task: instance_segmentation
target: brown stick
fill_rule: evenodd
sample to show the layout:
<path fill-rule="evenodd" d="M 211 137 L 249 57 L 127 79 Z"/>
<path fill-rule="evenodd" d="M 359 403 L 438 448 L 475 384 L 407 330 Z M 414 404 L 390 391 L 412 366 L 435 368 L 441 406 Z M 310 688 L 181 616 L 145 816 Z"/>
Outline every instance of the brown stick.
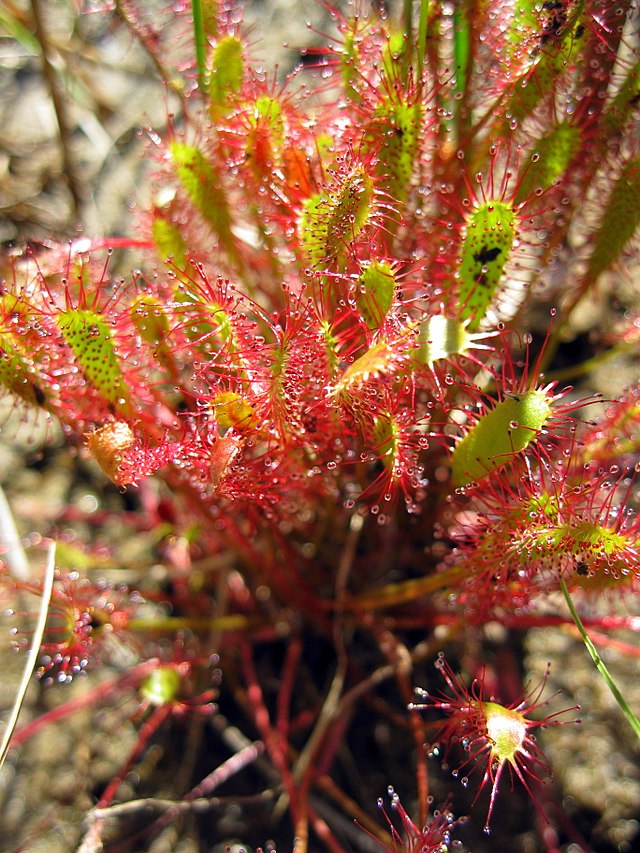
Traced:
<path fill-rule="evenodd" d="M 73 216 L 80 222 L 85 198 L 81 183 L 77 175 L 71 152 L 71 138 L 72 134 L 65 101 L 62 92 L 58 75 L 53 60 L 53 49 L 50 43 L 41 11 L 40 0 L 31 0 L 31 7 L 36 37 L 39 43 L 42 57 L 43 74 L 47 84 L 56 116 L 59 132 L 64 174 L 71 197 Z"/>

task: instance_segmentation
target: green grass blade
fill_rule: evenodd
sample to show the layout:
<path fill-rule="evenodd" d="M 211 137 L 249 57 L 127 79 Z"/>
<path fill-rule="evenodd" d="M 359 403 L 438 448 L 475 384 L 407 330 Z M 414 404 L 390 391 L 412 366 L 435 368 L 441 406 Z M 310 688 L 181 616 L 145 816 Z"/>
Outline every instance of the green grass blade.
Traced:
<path fill-rule="evenodd" d="M 193 20 L 195 46 L 196 54 L 196 61 L 198 76 L 198 85 L 201 92 L 205 92 L 206 72 L 206 39 L 201 0 L 191 0 Z"/>
<path fill-rule="evenodd" d="M 417 74 L 418 80 L 422 80 L 422 76 L 426 51 L 426 44 L 428 23 L 429 7 L 429 0 L 421 0 L 420 5 L 420 9 L 418 25 L 417 46 Z"/>
<path fill-rule="evenodd" d="M 470 39 L 471 35 L 468 20 L 468 9 L 466 4 L 462 4 L 454 10 L 453 18 L 454 32 L 453 40 L 455 77 L 454 86 L 456 96 L 453 107 L 455 138 L 459 144 L 463 135 L 463 123 L 468 121 L 469 117 L 466 113 L 466 107 L 465 103 L 468 81 L 471 47 Z"/>
<path fill-rule="evenodd" d="M 640 721 L 631 710 L 607 669 L 597 650 L 588 636 L 574 605 L 564 579 L 560 576 L 560 586 L 575 624 L 588 651 L 601 675 L 637 736 L 640 738 Z"/>
<path fill-rule="evenodd" d="M 413 13 L 413 0 L 404 0 L 403 7 L 403 16 L 404 32 L 410 35 L 413 31 L 412 15 Z"/>
<path fill-rule="evenodd" d="M 44 634 L 55 575 L 55 542 L 52 541 L 49 547 L 37 623 L 33 634 L 32 641 L 25 664 L 22 677 L 0 747 L 0 768 L 3 766 L 31 678 L 37 663 L 37 657 Z"/>
<path fill-rule="evenodd" d="M 19 43 L 28 54 L 35 56 L 40 53 L 40 45 L 36 37 L 17 18 L 8 11 L 0 9 L 0 32 L 3 31 L 10 37 Z"/>
<path fill-rule="evenodd" d="M 454 54 L 455 76 L 455 89 L 456 93 L 462 93 L 466 90 L 470 50 L 470 31 L 467 19 L 467 9 L 457 7 L 454 12 L 453 16 L 454 30 Z"/>

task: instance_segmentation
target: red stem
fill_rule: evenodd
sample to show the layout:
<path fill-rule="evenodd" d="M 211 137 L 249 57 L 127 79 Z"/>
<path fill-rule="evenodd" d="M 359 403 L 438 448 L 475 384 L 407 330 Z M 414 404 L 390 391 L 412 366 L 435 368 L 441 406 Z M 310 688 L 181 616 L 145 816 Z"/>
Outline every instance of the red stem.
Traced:
<path fill-rule="evenodd" d="M 104 808 L 110 805 L 124 779 L 155 733 L 172 713 L 173 707 L 171 703 L 167 703 L 155 709 L 149 718 L 141 727 L 135 745 L 126 762 L 118 774 L 107 786 L 97 805 L 98 808 Z"/>
<path fill-rule="evenodd" d="M 14 734 L 10 746 L 19 746 L 46 726 L 65 718 L 69 715 L 88 706 L 95 705 L 107 698 L 112 692 L 125 690 L 129 687 L 137 684 L 145 676 L 157 667 L 158 660 L 154 658 L 144 662 L 134 667 L 125 675 L 111 681 L 103 683 L 81 695 L 43 714 L 19 729 Z"/>
<path fill-rule="evenodd" d="M 302 642 L 298 636 L 294 636 L 288 646 L 282 672 L 277 700 L 276 725 L 278 733 L 283 740 L 287 740 L 290 726 L 290 717 L 289 712 L 291 700 L 295 686 L 295 677 L 302 650 Z"/>
<path fill-rule="evenodd" d="M 243 643 L 240 649 L 247 687 L 248 706 L 252 710 L 254 721 L 274 765 L 281 777 L 289 798 L 293 822 L 297 825 L 300 808 L 298 796 L 287 759 L 288 749 L 288 743 L 272 725 L 268 713 L 261 688 L 258 681 L 252 657 L 252 649 L 249 644 Z"/>

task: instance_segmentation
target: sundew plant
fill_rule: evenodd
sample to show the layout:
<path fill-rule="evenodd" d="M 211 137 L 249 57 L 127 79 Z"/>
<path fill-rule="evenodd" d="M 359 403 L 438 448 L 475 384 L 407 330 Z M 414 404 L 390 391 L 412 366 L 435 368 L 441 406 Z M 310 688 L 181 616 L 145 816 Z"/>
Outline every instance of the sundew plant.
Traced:
<path fill-rule="evenodd" d="M 92 712 L 134 730 L 111 764 L 88 761 L 85 812 L 69 850 L 220 850 L 226 845 L 296 851 L 598 850 L 583 820 L 568 809 L 545 749 L 545 730 L 589 717 L 588 696 L 553 691 L 576 658 L 524 675 L 523 650 L 532 632 L 560 627 L 585 639 L 571 654 L 593 658 L 621 706 L 619 726 L 640 733 L 640 724 L 599 657 L 617 627 L 615 646 L 633 655 L 640 565 L 637 470 L 640 462 L 639 308 L 640 139 L 638 10 L 633 0 L 430 0 L 376 9 L 362 2 L 333 10 L 331 35 L 311 32 L 303 63 L 286 78 L 254 59 L 261 32 L 245 27 L 238 3 L 194 2 L 151 14 L 146 3 L 120 0 L 108 14 L 143 44 L 181 109 L 164 134 L 147 130 L 145 153 L 153 172 L 152 198 L 130 234 L 8 251 L 0 301 L 0 384 L 20 415 L 39 408 L 109 488 L 114 498 L 102 515 L 101 549 L 58 546 L 46 630 L 34 665 L 43 691 L 62 703 L 17 727 L 10 756 L 20 774 L 20 746 Z M 29 645 L 28 612 L 37 611 L 45 583 L 16 573 L 8 559 L 2 577 L 5 600 L 15 610 L 17 650 Z M 621 387 L 594 392 L 590 373 L 607 362 L 625 365 Z M 148 562 L 132 570 L 117 550 L 125 537 L 145 537 Z M 582 348 L 571 345 L 593 305 L 601 318 Z M 51 815 L 29 827 L 29 839 L 52 830 Z"/>

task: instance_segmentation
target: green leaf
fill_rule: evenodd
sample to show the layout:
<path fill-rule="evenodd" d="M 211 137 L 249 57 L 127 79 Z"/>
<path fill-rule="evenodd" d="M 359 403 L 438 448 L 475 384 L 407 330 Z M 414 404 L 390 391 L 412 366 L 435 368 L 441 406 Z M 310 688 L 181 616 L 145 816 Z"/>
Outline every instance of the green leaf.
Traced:
<path fill-rule="evenodd" d="M 305 202 L 299 224 L 302 243 L 311 266 L 318 269 L 342 257 L 348 244 L 356 237 L 373 214 L 374 187 L 372 178 L 367 174 L 362 164 L 358 164 L 350 170 L 338 176 L 334 184 L 328 187 L 324 192 L 313 195 Z"/>
<path fill-rule="evenodd" d="M 380 327 L 392 304 L 396 285 L 393 266 L 388 262 L 374 261 L 367 265 L 359 277 L 359 288 L 356 295 L 356 300 L 362 316 L 370 329 L 376 329 Z"/>
<path fill-rule="evenodd" d="M 462 319 L 469 319 L 468 329 L 475 332 L 484 317 L 495 295 L 511 252 L 517 232 L 517 217 L 512 207 L 500 201 L 490 201 L 481 205 L 469 214 L 465 228 L 465 234 L 461 247 L 458 270 L 460 283 L 459 288 L 459 296 Z"/>
<path fill-rule="evenodd" d="M 0 334 L 0 384 L 30 404 L 44 407 L 47 399 L 47 394 L 39 376 L 18 341 L 14 340 L 8 334 Z"/>
<path fill-rule="evenodd" d="M 591 241 L 593 248 L 586 275 L 587 281 L 595 281 L 601 273 L 610 268 L 619 258 L 626 245 L 632 238 L 640 222 L 640 157 L 636 157 L 626 163 L 612 188 L 601 218 L 599 228 Z"/>
<path fill-rule="evenodd" d="M 240 265 L 240 261 L 231 228 L 232 219 L 222 179 L 214 166 L 197 148 L 178 142 L 174 142 L 169 146 L 177 177 L 193 205 L 212 227 L 221 244 L 233 261 Z"/>
<path fill-rule="evenodd" d="M 552 186 L 557 180 L 563 176 L 567 168 L 580 147 L 581 139 L 581 132 L 577 126 L 566 121 L 559 124 L 546 133 L 533 144 L 528 160 L 520 178 L 516 195 L 514 201 L 516 205 L 522 204 L 538 189 L 545 190 Z"/>
<path fill-rule="evenodd" d="M 509 397 L 498 403 L 495 407 L 478 420 L 476 424 L 456 446 L 452 458 L 452 477 L 455 486 L 463 486 L 479 480 L 489 472 L 505 465 L 518 453 L 525 449 L 537 436 L 552 414 L 552 408 L 546 390 L 533 388 L 522 395 Z"/>
<path fill-rule="evenodd" d="M 220 40 L 216 45 L 212 53 L 208 91 L 212 117 L 217 118 L 226 113 L 230 108 L 233 94 L 238 93 L 242 87 L 244 71 L 244 64 L 242 43 L 236 36 L 228 35 Z"/>
<path fill-rule="evenodd" d="M 127 415 L 130 409 L 129 391 L 120 367 L 120 361 L 113 343 L 110 327 L 101 316 L 91 311 L 82 309 L 72 309 L 62 312 L 57 318 L 57 324 L 65 340 L 72 350 L 88 382 L 97 390 L 107 403 Z"/>

